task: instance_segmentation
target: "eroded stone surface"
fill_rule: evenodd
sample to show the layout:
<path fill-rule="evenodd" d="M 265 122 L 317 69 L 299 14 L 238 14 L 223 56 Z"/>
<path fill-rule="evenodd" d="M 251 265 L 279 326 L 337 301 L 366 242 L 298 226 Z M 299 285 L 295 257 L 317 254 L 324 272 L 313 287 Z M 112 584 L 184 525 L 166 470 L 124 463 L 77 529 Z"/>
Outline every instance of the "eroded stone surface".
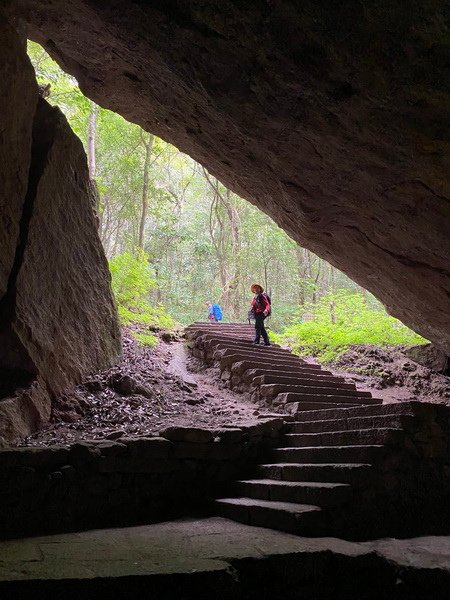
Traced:
<path fill-rule="evenodd" d="M 399 1 L 366 5 L 359 2 L 302 2 L 238 3 L 230 0 L 201 3 L 94 3 L 80 0 L 64 3 L 54 0 L 11 0 L 12 13 L 26 17 L 32 38 L 42 43 L 66 70 L 76 76 L 87 96 L 169 141 L 198 160 L 227 185 L 262 208 L 297 241 L 329 261 L 383 300 L 391 313 L 450 353 L 450 281 L 449 272 L 450 206 L 446 175 L 449 165 L 448 79 L 444 73 L 448 41 L 443 4 L 427 2 L 407 6 Z"/>
<path fill-rule="evenodd" d="M 358 600 L 388 599 L 437 600 L 447 598 L 450 578 L 450 537 L 427 537 L 403 540 L 389 539 L 363 543 L 352 543 L 333 538 L 310 539 L 234 523 L 224 519 L 211 518 L 183 520 L 125 529 L 111 529 L 0 542 L 0 592 L 21 594 L 21 598 L 43 598 L 53 590 L 64 589 L 64 598 L 77 598 L 81 590 L 97 597 L 140 598 L 143 589 L 162 598 L 228 598 L 247 600 L 270 597 L 292 599 L 301 597 L 308 598 Z M 21 582 L 31 584 L 22 587 Z"/>
<path fill-rule="evenodd" d="M 59 110 L 40 100 L 35 119 L 35 153 L 45 153 L 45 164 L 38 183 L 23 261 L 17 280 L 16 312 L 13 326 L 52 394 L 60 393 L 69 386 L 80 381 L 83 374 L 111 365 L 118 357 L 120 350 L 120 333 L 110 287 L 110 278 L 105 257 L 96 230 L 86 157 L 81 142 L 72 132 L 65 118 Z"/>
<path fill-rule="evenodd" d="M 0 35 L 2 59 L 0 63 L 0 79 L 2 83 L 2 92 L 0 96 L 0 117 L 1 121 L 0 138 L 0 271 L 0 302 L 7 289 L 10 273 L 13 265 L 19 234 L 19 229 L 23 204 L 28 183 L 28 173 L 30 158 L 31 139 L 33 118 L 38 97 L 38 90 L 32 66 L 15 31 L 4 19 L 0 12 Z"/>
<path fill-rule="evenodd" d="M 5 91 L 0 100 L 0 123 L 2 198 L 0 208 L 0 443 L 28 434 L 49 420 L 51 396 L 62 392 L 80 381 L 84 374 L 112 365 L 120 355 L 120 333 L 110 285 L 110 277 L 105 256 L 96 230 L 86 157 L 80 140 L 74 135 L 62 113 L 38 97 L 37 86 L 22 40 L 2 20 L 0 42 L 2 56 L 6 57 L 1 66 Z"/>

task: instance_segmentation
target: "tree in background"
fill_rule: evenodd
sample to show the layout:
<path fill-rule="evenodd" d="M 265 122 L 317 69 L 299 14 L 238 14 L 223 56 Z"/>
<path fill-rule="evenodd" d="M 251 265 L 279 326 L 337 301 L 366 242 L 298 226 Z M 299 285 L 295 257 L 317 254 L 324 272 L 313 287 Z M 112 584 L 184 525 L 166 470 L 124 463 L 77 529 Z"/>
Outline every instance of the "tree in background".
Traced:
<path fill-rule="evenodd" d="M 352 339 L 387 340 L 396 343 L 419 339 L 384 312 L 384 307 L 372 296 L 332 266 L 291 240 L 269 217 L 228 189 L 204 168 L 169 144 L 109 111 L 97 106 L 80 92 L 76 80 L 62 71 L 38 44 L 29 42 L 29 53 L 40 84 L 51 84 L 50 102 L 59 106 L 86 148 L 90 175 L 98 191 L 97 211 L 99 219 L 99 233 L 112 271 L 113 285 L 123 323 L 148 321 L 150 325 L 173 323 L 168 314 L 182 324 L 205 318 L 205 302 L 211 299 L 223 305 L 225 320 L 245 320 L 251 296 L 249 288 L 254 281 L 260 282 L 271 295 L 274 310 L 269 325 L 277 332 L 290 325 L 284 338 L 298 348 L 309 340 L 310 349 L 319 352 L 319 339 L 333 348 Z"/>

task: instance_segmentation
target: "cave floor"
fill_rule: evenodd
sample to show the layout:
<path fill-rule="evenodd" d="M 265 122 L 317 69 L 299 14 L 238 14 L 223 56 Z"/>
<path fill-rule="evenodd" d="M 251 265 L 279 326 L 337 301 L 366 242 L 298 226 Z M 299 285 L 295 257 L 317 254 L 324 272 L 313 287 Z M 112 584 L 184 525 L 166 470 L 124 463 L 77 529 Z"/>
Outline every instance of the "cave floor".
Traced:
<path fill-rule="evenodd" d="M 0 542 L 0 598 L 45 598 L 47 593 L 64 592 L 65 599 L 82 592 L 113 598 L 134 597 L 144 584 L 147 591 L 152 590 L 162 595 L 147 597 L 170 598 L 210 597 L 211 592 L 217 598 L 239 597 L 252 598 L 250 590 L 263 589 L 257 597 L 264 598 L 269 589 L 278 582 L 277 590 L 284 590 L 287 598 L 292 587 L 333 581 L 337 593 L 333 597 L 340 598 L 339 589 L 354 586 L 355 598 L 370 598 L 375 586 L 388 594 L 389 586 L 404 586 L 412 590 L 424 589 L 407 597 L 427 598 L 427 589 L 433 589 L 433 599 L 441 598 L 440 591 L 450 590 L 450 537 L 422 537 L 404 540 L 386 539 L 358 543 L 332 538 L 304 538 L 257 527 L 251 527 L 221 518 L 187 519 L 135 527 L 97 530 L 5 541 Z M 328 598 L 324 587 L 323 594 L 311 597 Z M 348 591 L 342 597 L 354 597 Z"/>

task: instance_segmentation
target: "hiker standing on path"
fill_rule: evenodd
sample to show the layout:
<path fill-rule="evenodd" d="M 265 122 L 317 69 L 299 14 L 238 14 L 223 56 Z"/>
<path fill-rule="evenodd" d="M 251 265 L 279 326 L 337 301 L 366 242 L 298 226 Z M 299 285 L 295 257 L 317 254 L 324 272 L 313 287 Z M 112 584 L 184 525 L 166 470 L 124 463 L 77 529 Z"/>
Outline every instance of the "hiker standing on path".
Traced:
<path fill-rule="evenodd" d="M 271 305 L 269 296 L 265 293 L 263 288 L 258 284 L 252 284 L 251 290 L 254 296 L 251 302 L 251 311 L 253 312 L 255 320 L 255 337 L 254 344 L 259 344 L 261 335 L 265 346 L 271 346 L 269 339 L 264 323 L 265 318 L 271 314 Z"/>
<path fill-rule="evenodd" d="M 218 322 L 222 320 L 223 316 L 222 310 L 221 309 L 219 305 L 210 301 L 206 303 L 208 308 L 208 320 L 212 321 L 213 322 Z"/>

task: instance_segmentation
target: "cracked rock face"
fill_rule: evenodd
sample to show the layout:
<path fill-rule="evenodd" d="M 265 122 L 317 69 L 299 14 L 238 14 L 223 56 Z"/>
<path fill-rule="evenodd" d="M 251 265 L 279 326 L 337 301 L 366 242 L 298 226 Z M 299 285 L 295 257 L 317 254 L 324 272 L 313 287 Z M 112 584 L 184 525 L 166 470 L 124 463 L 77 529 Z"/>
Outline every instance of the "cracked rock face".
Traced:
<path fill-rule="evenodd" d="M 0 23 L 0 38 L 2 42 L 2 59 L 0 63 L 0 79 L 3 83 L 0 98 L 1 129 L 0 138 L 0 271 L 0 300 L 7 290 L 9 275 L 13 265 L 19 234 L 19 228 L 28 181 L 32 127 L 32 122 L 38 98 L 38 91 L 33 69 L 13 28 L 4 21 Z"/>
<path fill-rule="evenodd" d="M 105 257 L 97 234 L 86 157 L 80 140 L 74 135 L 62 113 L 38 96 L 33 70 L 14 30 L 0 26 L 0 50 L 8 59 L 9 69 L 3 68 L 5 95 L 0 98 L 0 123 L 2 186 L 3 197 L 0 206 L 0 231 L 2 242 L 0 265 L 0 437 L 7 441 L 26 434 L 42 425 L 50 416 L 51 398 L 79 382 L 84 374 L 113 365 L 120 353 L 120 333 L 110 287 L 110 278 Z"/>
<path fill-rule="evenodd" d="M 231 188 L 261 208 L 302 245 L 319 254 L 376 295 L 396 317 L 450 353 L 450 203 L 446 177 L 449 167 L 449 91 L 444 70 L 448 62 L 448 34 L 445 26 L 444 3 L 427 1 L 407 6 L 398 0 L 377 3 L 313 1 L 238 2 L 234 0 L 202 2 L 111 2 L 40 0 L 10 0 L 10 14 L 26 20 L 31 38 L 43 44 L 64 69 L 76 76 L 86 95 L 189 153 Z"/>

